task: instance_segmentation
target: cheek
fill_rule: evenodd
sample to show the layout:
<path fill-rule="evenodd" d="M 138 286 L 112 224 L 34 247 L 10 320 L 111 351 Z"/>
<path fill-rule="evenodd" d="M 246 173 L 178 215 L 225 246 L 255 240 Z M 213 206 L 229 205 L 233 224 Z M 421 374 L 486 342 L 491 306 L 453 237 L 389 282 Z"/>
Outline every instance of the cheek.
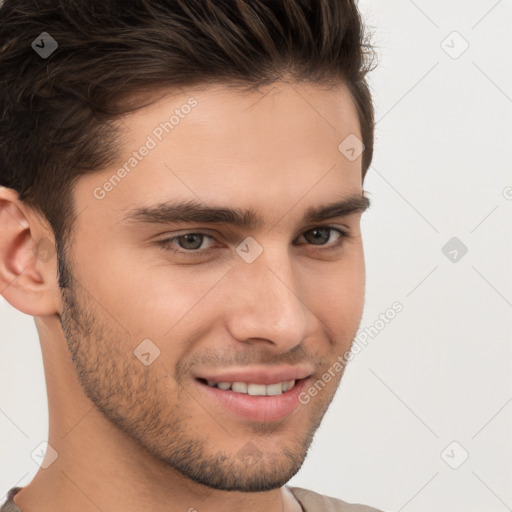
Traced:
<path fill-rule="evenodd" d="M 358 247 L 350 256 L 329 267 L 329 272 L 311 276 L 309 296 L 314 297 L 315 302 L 311 308 L 317 315 L 319 319 L 348 344 L 355 335 L 361 318 L 364 304 L 365 282 L 365 274 L 364 257 L 362 247 Z"/>
<path fill-rule="evenodd" d="M 173 338 L 187 322 L 188 315 L 204 312 L 205 297 L 209 297 L 215 294 L 216 285 L 231 268 L 222 264 L 206 268 L 200 265 L 178 266 L 157 249 L 131 247 L 118 243 L 100 244 L 88 249 L 90 255 L 94 254 L 93 262 L 82 252 L 77 251 L 81 256 L 77 261 L 78 277 L 93 297 L 126 331 L 130 332 L 134 341 L 147 338 L 158 340 Z"/>

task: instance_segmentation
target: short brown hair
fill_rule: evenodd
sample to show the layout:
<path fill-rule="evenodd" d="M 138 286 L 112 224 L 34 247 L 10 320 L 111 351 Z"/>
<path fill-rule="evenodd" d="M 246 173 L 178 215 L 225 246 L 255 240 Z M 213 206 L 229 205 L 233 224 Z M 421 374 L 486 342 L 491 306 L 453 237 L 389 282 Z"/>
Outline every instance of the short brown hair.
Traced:
<path fill-rule="evenodd" d="M 287 74 L 296 80 L 331 85 L 346 82 L 356 106 L 365 150 L 362 158 L 363 180 L 372 160 L 374 132 L 374 113 L 371 96 L 365 77 L 372 67 L 375 56 L 354 0 L 129 0 L 5 0 L 0 11 L 0 184 L 18 192 L 21 200 L 46 218 L 54 232 L 57 244 L 66 241 L 73 223 L 72 185 L 79 177 L 106 167 L 119 158 L 121 149 L 113 121 L 122 114 L 141 107 L 124 100 L 139 91 L 213 83 L 255 88 L 274 81 Z M 47 58 L 42 58 L 30 45 L 44 31 L 58 42 L 58 48 Z"/>

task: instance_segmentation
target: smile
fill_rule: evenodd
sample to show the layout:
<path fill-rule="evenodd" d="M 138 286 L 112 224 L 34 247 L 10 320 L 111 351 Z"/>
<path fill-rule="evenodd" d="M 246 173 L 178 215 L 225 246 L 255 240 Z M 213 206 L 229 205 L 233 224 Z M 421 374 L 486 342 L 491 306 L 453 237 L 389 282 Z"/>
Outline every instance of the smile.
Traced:
<path fill-rule="evenodd" d="M 257 383 L 245 382 L 217 382 L 209 380 L 206 381 L 207 385 L 211 387 L 215 387 L 221 390 L 227 391 L 230 390 L 236 393 L 247 394 L 253 396 L 273 396 L 280 395 L 292 389 L 295 385 L 296 382 L 294 379 L 288 380 L 266 385 Z"/>
<path fill-rule="evenodd" d="M 310 379 L 306 378 L 285 380 L 274 382 L 269 379 L 268 383 L 257 383 L 249 381 L 245 382 L 240 380 L 228 381 L 223 379 L 218 381 L 202 378 L 195 378 L 198 392 L 206 398 L 206 403 L 219 410 L 230 415 L 234 414 L 238 418 L 260 422 L 270 422 L 281 421 L 291 414 L 300 406 L 299 395 Z"/>

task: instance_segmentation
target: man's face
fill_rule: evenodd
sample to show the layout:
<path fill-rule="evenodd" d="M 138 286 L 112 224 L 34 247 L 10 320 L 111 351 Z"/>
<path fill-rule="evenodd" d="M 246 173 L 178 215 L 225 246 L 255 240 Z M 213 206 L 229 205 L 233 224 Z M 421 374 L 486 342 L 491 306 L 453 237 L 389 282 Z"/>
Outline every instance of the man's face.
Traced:
<path fill-rule="evenodd" d="M 314 434 L 338 386 L 343 371 L 337 371 L 305 405 L 299 401 L 299 394 L 309 389 L 349 349 L 360 322 L 364 296 L 364 259 L 360 228 L 361 209 L 321 220 L 302 220 L 308 210 L 362 195 L 361 158 L 349 159 L 337 148 L 351 133 L 361 138 L 356 110 L 344 85 L 328 91 L 317 86 L 277 83 L 254 93 L 213 86 L 164 97 L 153 105 L 132 113 L 123 120 L 125 157 L 107 169 L 81 178 L 74 189 L 75 211 L 79 212 L 66 264 L 74 278 L 63 296 L 62 325 L 83 390 L 107 419 L 162 462 L 198 482 L 214 488 L 259 491 L 282 486 L 300 469 Z M 152 216 L 136 210 L 193 201 L 204 206 L 254 211 L 259 224 L 245 226 L 228 222 L 166 220 L 163 211 Z M 212 387 L 206 381 L 237 383 Z M 125 172 L 117 172 L 126 162 Z"/>

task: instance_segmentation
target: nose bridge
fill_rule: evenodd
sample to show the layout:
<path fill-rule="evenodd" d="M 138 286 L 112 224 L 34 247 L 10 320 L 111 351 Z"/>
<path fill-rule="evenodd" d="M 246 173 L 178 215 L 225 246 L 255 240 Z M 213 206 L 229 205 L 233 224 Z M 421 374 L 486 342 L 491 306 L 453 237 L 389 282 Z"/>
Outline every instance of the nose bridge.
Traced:
<path fill-rule="evenodd" d="M 236 276 L 234 287 L 237 292 L 233 299 L 230 317 L 228 321 L 231 334 L 240 341 L 250 341 L 257 338 L 269 340 L 283 350 L 287 350 L 300 343 L 306 336 L 308 313 L 309 311 L 295 284 L 296 280 L 287 250 L 280 248 L 266 248 L 251 264 L 241 260 L 233 271 Z"/>

